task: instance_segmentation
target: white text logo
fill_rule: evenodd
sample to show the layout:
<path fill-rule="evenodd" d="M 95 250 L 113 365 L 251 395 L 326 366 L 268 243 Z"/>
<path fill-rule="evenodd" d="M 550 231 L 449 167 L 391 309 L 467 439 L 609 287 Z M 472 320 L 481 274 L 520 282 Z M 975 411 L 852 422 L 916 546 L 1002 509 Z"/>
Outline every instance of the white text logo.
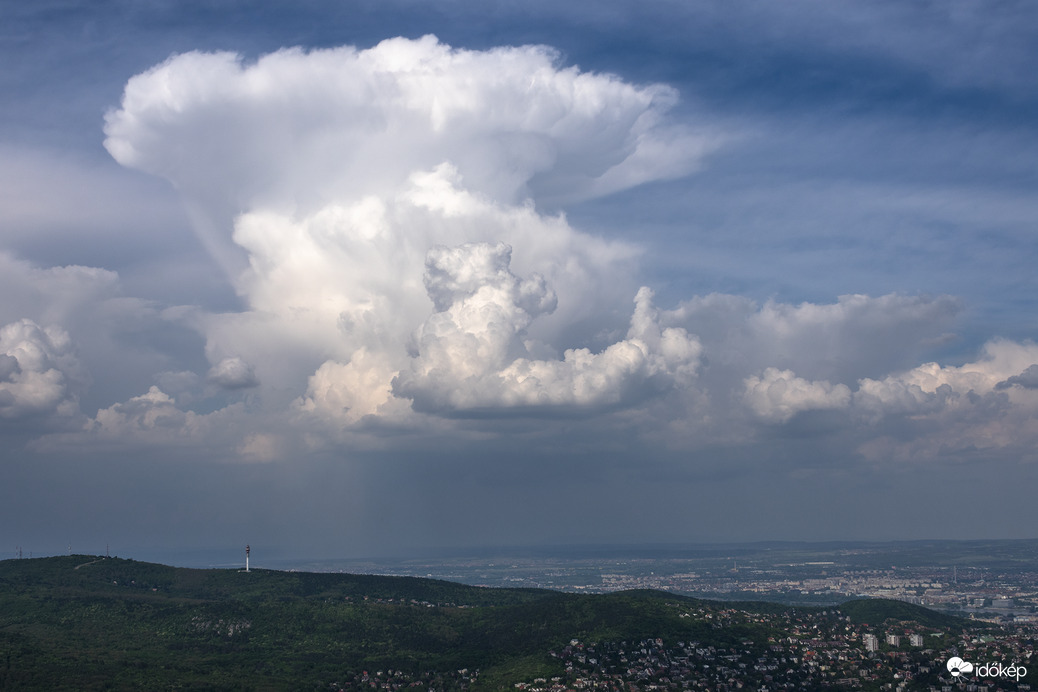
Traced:
<path fill-rule="evenodd" d="M 994 678 L 1004 677 L 1019 680 L 1027 675 L 1026 667 L 1013 664 L 1006 666 L 999 663 L 982 664 L 975 667 L 973 664 L 958 657 L 952 657 L 947 662 L 946 666 L 951 675 L 956 678 L 969 673 L 975 673 L 977 677 Z"/>

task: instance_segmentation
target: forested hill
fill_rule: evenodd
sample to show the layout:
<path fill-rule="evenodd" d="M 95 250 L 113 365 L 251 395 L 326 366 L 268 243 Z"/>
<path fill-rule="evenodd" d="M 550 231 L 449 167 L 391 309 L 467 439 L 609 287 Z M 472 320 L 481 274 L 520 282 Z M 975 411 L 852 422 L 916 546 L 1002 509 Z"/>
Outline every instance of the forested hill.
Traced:
<path fill-rule="evenodd" d="M 880 625 L 889 620 L 912 621 L 925 626 L 944 628 L 963 626 L 963 618 L 937 612 L 921 606 L 900 601 L 884 599 L 858 599 L 843 603 L 839 610 L 850 618 L 852 622 L 867 623 Z"/>
<path fill-rule="evenodd" d="M 133 595 L 151 600 L 192 599 L 244 601 L 258 599 L 345 599 L 353 598 L 417 600 L 440 604 L 501 606 L 535 601 L 553 596 L 555 592 L 532 589 L 490 589 L 424 578 L 325 573 L 294 572 L 254 569 L 247 573 L 240 569 L 202 569 L 180 568 L 125 559 L 75 555 L 74 556 L 0 561 L 0 588 L 51 589 L 118 597 Z"/>
<path fill-rule="evenodd" d="M 253 570 L 185 569 L 115 558 L 69 556 L 0 562 L 0 689 L 345 689 L 371 671 L 384 671 L 429 690 L 512 688 L 514 683 L 564 673 L 560 652 L 572 641 L 689 643 L 759 657 L 788 632 L 776 627 L 775 604 L 725 604 L 648 591 L 579 595 L 532 589 L 492 589 L 421 578 Z M 824 612 L 827 619 L 844 617 L 836 611 L 798 609 L 799 613 Z M 882 617 L 882 604 L 871 605 L 870 618 Z"/>

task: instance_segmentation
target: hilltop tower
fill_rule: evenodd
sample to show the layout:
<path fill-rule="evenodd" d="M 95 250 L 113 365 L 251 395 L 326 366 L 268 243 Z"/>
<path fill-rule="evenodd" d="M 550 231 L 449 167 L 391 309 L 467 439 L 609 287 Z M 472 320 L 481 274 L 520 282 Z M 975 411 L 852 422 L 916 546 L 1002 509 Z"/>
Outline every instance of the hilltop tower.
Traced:
<path fill-rule="evenodd" d="M 249 573 L 249 564 L 250 546 L 247 544 L 245 548 L 246 562 L 246 567 L 245 571 Z"/>

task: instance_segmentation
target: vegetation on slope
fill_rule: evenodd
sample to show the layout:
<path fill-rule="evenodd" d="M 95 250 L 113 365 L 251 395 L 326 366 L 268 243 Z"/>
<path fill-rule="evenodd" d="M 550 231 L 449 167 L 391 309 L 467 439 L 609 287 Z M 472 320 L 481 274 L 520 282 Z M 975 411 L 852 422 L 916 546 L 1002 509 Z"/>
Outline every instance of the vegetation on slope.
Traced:
<path fill-rule="evenodd" d="M 939 613 L 921 606 L 901 601 L 886 599 L 855 599 L 839 605 L 839 611 L 851 618 L 851 622 L 881 625 L 889 621 L 912 621 L 927 627 L 946 628 L 962 627 L 967 621 L 960 617 Z"/>
<path fill-rule="evenodd" d="M 329 689 L 337 681 L 354 679 L 364 671 L 393 670 L 423 681 L 425 689 L 501 689 L 516 681 L 559 674 L 560 662 L 549 654 L 572 640 L 614 642 L 661 638 L 667 641 L 695 641 L 718 647 L 766 648 L 769 636 L 783 636 L 751 618 L 738 622 L 716 615 L 736 606 L 650 591 L 631 591 L 600 595 L 576 595 L 536 589 L 492 589 L 429 579 L 297 572 L 183 569 L 116 558 L 73 556 L 0 562 L 0 689 L 250 689 L 254 690 Z M 916 619 L 921 622 L 947 617 L 896 601 L 853 601 L 840 608 L 854 620 Z M 775 604 L 739 604 L 741 612 L 775 611 Z M 479 669 L 478 679 L 454 672 Z"/>
<path fill-rule="evenodd" d="M 183 687 L 238 689 L 310 689 L 364 669 L 388 668 L 416 673 L 474 668 L 484 671 L 483 685 L 523 671 L 550 671 L 554 665 L 547 652 L 574 638 L 618 640 L 653 636 L 734 639 L 753 635 L 738 628 L 716 632 L 702 622 L 679 618 L 672 604 L 683 599 L 647 591 L 585 596 L 530 589 L 490 589 L 428 579 L 291 572 L 183 569 L 119 559 L 72 556 L 0 562 L 0 688 L 105 689 L 163 689 L 173 680 Z"/>

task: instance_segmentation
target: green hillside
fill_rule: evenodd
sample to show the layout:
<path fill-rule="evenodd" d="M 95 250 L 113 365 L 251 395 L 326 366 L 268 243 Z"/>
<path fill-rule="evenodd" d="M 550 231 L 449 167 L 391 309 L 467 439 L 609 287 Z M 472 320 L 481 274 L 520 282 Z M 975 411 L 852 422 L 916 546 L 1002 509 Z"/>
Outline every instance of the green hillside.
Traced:
<path fill-rule="evenodd" d="M 799 689 L 829 689 L 835 680 L 854 678 L 869 691 L 910 675 L 937 683 L 941 668 L 933 668 L 933 653 L 904 649 L 896 665 L 876 661 L 863 647 L 863 634 L 906 633 L 921 625 L 946 631 L 927 635 L 952 644 L 971 624 L 897 601 L 851 601 L 836 609 L 785 607 L 770 603 L 729 603 L 699 600 L 650 590 L 578 595 L 538 589 L 492 589 L 430 579 L 260 570 L 186 569 L 114 558 L 71 556 L 0 562 L 0 690 L 349 690 L 353 692 L 429 692 L 502 690 L 525 684 L 585 687 L 591 679 L 617 690 L 726 684 L 736 679 L 752 687 L 775 679 Z M 823 652 L 839 659 L 824 668 L 814 662 Z"/>
<path fill-rule="evenodd" d="M 493 685 L 498 678 L 556 671 L 547 652 L 575 638 L 616 640 L 701 635 L 724 641 L 760 635 L 745 626 L 716 631 L 703 622 L 679 618 L 672 604 L 686 599 L 646 591 L 582 597 L 543 590 L 482 588 L 429 579 L 288 572 L 184 569 L 114 558 L 68 557 L 0 561 L 0 689 L 166 689 L 173 680 L 182 688 L 263 689 L 314 689 L 356 671 L 387 668 L 415 674 L 477 668 L 484 672 L 479 685 Z"/>
<path fill-rule="evenodd" d="M 968 622 L 960 617 L 944 614 L 916 605 L 901 601 L 886 599 L 856 599 L 841 604 L 838 609 L 854 622 L 881 625 L 889 621 L 912 621 L 924 626 L 933 627 L 963 627 Z"/>

